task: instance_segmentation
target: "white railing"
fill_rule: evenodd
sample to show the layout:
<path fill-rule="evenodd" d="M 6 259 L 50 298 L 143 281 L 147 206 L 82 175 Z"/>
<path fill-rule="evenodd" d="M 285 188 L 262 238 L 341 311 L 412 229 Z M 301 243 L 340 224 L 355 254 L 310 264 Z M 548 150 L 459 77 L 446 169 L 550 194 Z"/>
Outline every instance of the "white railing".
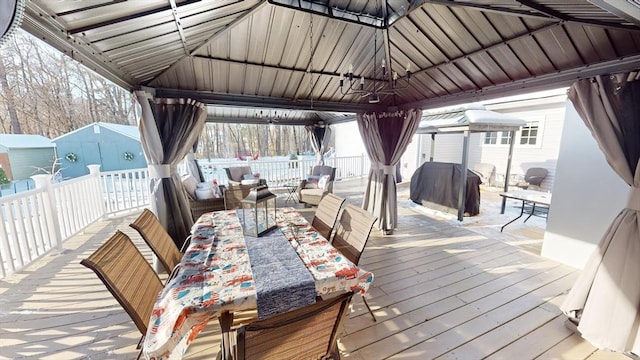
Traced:
<path fill-rule="evenodd" d="M 51 185 L 50 175 L 37 175 L 33 177 L 36 184 L 36 189 L 0 198 L 0 278 L 20 270 L 53 249 L 62 250 L 62 242 L 80 232 L 96 220 L 149 206 L 150 200 L 148 169 L 138 169 L 119 171 L 99 172 L 99 165 L 89 165 L 91 174 Z M 266 179 L 270 187 L 278 187 L 297 183 L 308 175 L 315 162 L 315 158 L 305 158 L 294 160 L 283 159 L 277 160 L 230 161 L 200 162 L 206 180 L 218 179 L 221 184 L 228 183 L 224 167 L 248 165 L 252 167 L 252 171 L 260 173 L 262 178 Z M 337 168 L 336 180 L 367 176 L 370 164 L 368 158 L 364 156 L 325 158 L 325 164 Z"/>
<path fill-rule="evenodd" d="M 198 162 L 203 172 L 205 181 L 217 180 L 219 184 L 226 184 L 228 179 L 224 168 L 239 166 L 250 166 L 253 173 L 259 173 L 261 178 L 265 179 L 270 187 L 281 187 L 285 185 L 296 184 L 302 179 L 306 178 L 310 173 L 312 168 L 316 163 L 315 157 L 302 157 L 301 159 L 293 160 L 284 159 L 232 160 L 217 160 L 209 161 L 201 159 Z M 370 164 L 368 157 L 363 156 L 339 157 L 325 158 L 325 165 L 337 168 L 336 175 L 336 180 L 340 180 L 360 177 L 368 175 Z"/>
<path fill-rule="evenodd" d="M 150 189 L 148 172 L 146 168 L 138 169 L 116 171 L 100 172 L 100 186 L 104 200 L 107 215 L 114 215 L 120 213 L 142 208 L 150 204 Z"/>
<path fill-rule="evenodd" d="M 148 174 L 146 169 L 106 172 L 100 173 L 97 165 L 89 165 L 91 174 L 51 185 L 51 175 L 37 175 L 33 177 L 36 184 L 36 189 L 0 198 L 0 278 L 20 270 L 53 249 L 62 250 L 62 243 L 69 238 L 78 233 L 97 220 L 108 216 L 141 208 L 149 204 Z"/>
<path fill-rule="evenodd" d="M 44 207 L 45 214 L 53 209 L 53 213 L 49 215 L 54 219 L 53 223 L 58 225 L 59 228 L 49 234 L 55 235 L 57 245 L 60 249 L 63 241 L 78 233 L 97 220 L 104 217 L 104 210 L 99 181 L 98 183 L 99 175 L 96 167 L 95 173 L 85 176 L 50 185 L 51 191 L 50 191 L 52 206 L 48 206 Z M 46 184 L 40 185 L 36 178 L 36 188 L 42 187 L 47 188 Z M 46 183 L 48 179 L 46 176 L 42 181 Z"/>

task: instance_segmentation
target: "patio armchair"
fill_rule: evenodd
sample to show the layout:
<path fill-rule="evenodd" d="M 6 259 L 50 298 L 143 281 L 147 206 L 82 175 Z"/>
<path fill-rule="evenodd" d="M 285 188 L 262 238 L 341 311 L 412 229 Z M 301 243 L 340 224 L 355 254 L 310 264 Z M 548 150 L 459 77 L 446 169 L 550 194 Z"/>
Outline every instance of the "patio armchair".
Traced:
<path fill-rule="evenodd" d="M 139 350 L 147 331 L 148 324 L 154 304 L 159 293 L 163 286 L 161 281 L 148 262 L 132 242 L 128 236 L 120 231 L 116 231 L 106 242 L 87 258 L 81 261 L 82 265 L 92 270 L 104 284 L 110 292 L 131 318 L 142 335 L 137 347 Z"/>
<path fill-rule="evenodd" d="M 236 334 L 236 353 L 234 359 L 240 360 L 249 359 L 255 360 L 266 359 L 292 360 L 303 359 L 340 359 L 337 343 L 340 334 L 341 324 L 353 294 L 349 292 L 326 300 L 319 300 L 315 303 L 265 320 L 257 321 L 237 329 Z"/>
<path fill-rule="evenodd" d="M 299 202 L 317 206 L 325 194 L 333 192 L 333 183 L 335 179 L 336 168 L 328 166 L 314 166 L 310 175 L 305 179 L 301 180 L 296 191 L 297 193 Z"/>
<path fill-rule="evenodd" d="M 228 186 L 249 186 L 254 187 L 258 185 L 266 185 L 266 179 L 260 179 L 259 174 L 254 174 L 252 171 L 250 166 L 242 166 L 238 167 L 232 167 L 224 168 L 228 179 Z"/>
<path fill-rule="evenodd" d="M 377 220 L 377 218 L 365 210 L 357 207 L 351 204 L 347 204 L 342 212 L 333 238 L 332 245 L 344 256 L 355 265 L 358 265 L 361 255 L 364 250 L 374 224 Z M 377 320 L 363 295 L 362 299 L 367 309 L 375 321 Z"/>
<path fill-rule="evenodd" d="M 519 187 L 523 189 L 532 190 L 540 190 L 541 184 L 544 180 L 548 174 L 548 170 L 544 168 L 539 168 L 535 167 L 533 168 L 529 168 L 526 172 L 523 181 L 516 182 L 515 186 Z"/>
<path fill-rule="evenodd" d="M 204 213 L 213 211 L 224 210 L 224 200 L 222 195 L 224 192 L 224 186 L 222 185 L 218 186 L 219 190 L 219 197 L 216 197 L 211 188 L 211 184 L 207 183 L 198 183 L 196 179 L 193 176 L 189 175 L 182 178 L 183 187 L 186 193 L 190 208 L 192 219 L 195 221 Z"/>
<path fill-rule="evenodd" d="M 479 163 L 474 166 L 472 171 L 479 176 L 482 183 L 488 186 L 493 186 L 496 182 L 496 178 L 495 165 L 487 163 Z"/>

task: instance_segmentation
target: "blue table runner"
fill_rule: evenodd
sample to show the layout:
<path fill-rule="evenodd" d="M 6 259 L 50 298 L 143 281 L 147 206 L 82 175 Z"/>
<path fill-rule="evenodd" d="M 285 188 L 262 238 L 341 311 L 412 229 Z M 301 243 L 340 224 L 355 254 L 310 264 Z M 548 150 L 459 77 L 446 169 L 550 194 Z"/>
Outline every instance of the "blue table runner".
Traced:
<path fill-rule="evenodd" d="M 278 228 L 258 238 L 245 236 L 246 243 L 257 294 L 258 320 L 264 319 L 315 303 L 316 292 L 314 279 L 292 246 Z M 240 220 L 242 216 L 238 210 Z"/>

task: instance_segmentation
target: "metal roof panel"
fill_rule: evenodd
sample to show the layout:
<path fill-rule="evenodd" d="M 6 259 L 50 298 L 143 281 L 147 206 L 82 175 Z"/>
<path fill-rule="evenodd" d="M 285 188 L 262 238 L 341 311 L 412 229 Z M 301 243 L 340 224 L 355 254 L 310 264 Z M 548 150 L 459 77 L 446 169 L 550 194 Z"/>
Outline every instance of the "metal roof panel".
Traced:
<path fill-rule="evenodd" d="M 0 134 L 0 145 L 1 145 L 9 149 L 39 148 L 51 148 L 55 147 L 55 143 L 54 143 L 49 139 L 45 137 L 40 135 L 20 134 Z"/>

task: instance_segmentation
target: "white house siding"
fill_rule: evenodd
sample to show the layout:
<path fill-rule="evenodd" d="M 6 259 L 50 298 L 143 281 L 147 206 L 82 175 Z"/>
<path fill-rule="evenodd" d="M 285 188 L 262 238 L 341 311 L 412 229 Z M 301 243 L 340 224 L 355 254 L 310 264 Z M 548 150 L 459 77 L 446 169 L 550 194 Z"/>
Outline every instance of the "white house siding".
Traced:
<path fill-rule="evenodd" d="M 572 105 L 568 102 L 566 111 L 565 130 L 562 135 L 562 143 L 558 158 L 558 170 L 542 248 L 542 255 L 578 268 L 582 268 L 593 251 L 611 222 L 626 204 L 630 188 L 611 168 L 583 121 L 579 117 Z"/>
<path fill-rule="evenodd" d="M 530 100 L 516 101 L 487 105 L 487 109 L 519 118 L 528 121 L 540 121 L 537 145 L 519 145 L 520 131 L 517 132 L 512 163 L 511 173 L 515 175 L 523 175 L 529 167 L 544 167 L 550 172 L 542 185 L 542 191 L 552 191 L 558 154 L 563 126 L 566 101 L 566 95 L 561 95 Z M 489 163 L 496 166 L 496 174 L 505 175 L 509 145 L 484 145 L 485 133 L 472 133 L 469 139 L 469 169 L 478 163 Z M 435 142 L 434 161 L 461 163 L 463 144 L 463 134 L 442 134 L 436 136 Z M 418 157 L 429 161 L 431 141 L 431 135 L 415 135 L 422 137 Z"/>
<path fill-rule="evenodd" d="M 521 131 L 517 131 L 511 170 L 512 174 L 524 175 L 527 169 L 533 167 L 541 167 L 547 169 L 549 173 L 542 184 L 542 191 L 552 191 L 555 178 L 556 169 L 562 134 L 566 108 L 566 95 L 501 104 L 487 105 L 488 109 L 528 121 L 539 121 L 538 140 L 537 145 L 519 145 L 519 138 Z M 481 161 L 496 164 L 496 172 L 503 175 L 506 170 L 506 163 L 508 151 L 508 145 L 481 145 L 482 152 Z"/>
<path fill-rule="evenodd" d="M 359 131 L 358 126 L 356 121 L 349 122 L 332 125 L 332 130 L 334 133 L 335 149 L 335 153 L 337 157 L 357 156 L 366 155 L 366 150 Z"/>

